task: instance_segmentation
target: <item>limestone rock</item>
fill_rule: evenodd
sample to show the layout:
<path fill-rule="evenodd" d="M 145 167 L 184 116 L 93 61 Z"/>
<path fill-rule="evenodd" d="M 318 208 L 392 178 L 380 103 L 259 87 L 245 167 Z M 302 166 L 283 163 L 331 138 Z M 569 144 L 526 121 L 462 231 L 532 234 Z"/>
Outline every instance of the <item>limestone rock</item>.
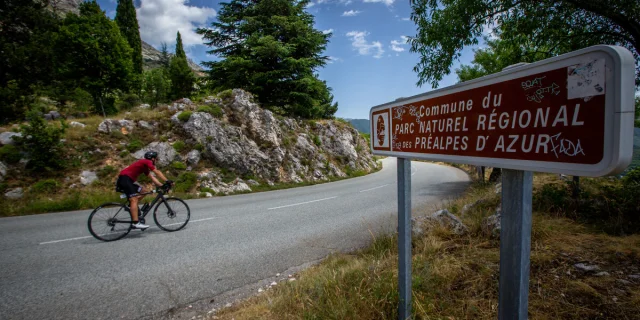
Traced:
<path fill-rule="evenodd" d="M 153 125 L 146 121 L 142 120 L 141 120 L 139 121 L 138 122 L 138 126 L 144 129 L 152 131 L 155 129 Z"/>
<path fill-rule="evenodd" d="M 0 162 L 0 181 L 3 181 L 5 176 L 6 176 L 7 172 L 7 167 L 1 160 Z"/>
<path fill-rule="evenodd" d="M 252 102 L 252 95 L 240 89 L 233 89 L 234 101 L 228 106 L 231 110 L 231 118 L 235 121 L 240 123 L 246 127 L 248 136 L 259 142 L 265 142 L 276 147 L 280 146 L 280 137 L 282 134 L 278 121 L 271 111 L 260 108 L 258 105 Z"/>
<path fill-rule="evenodd" d="M 196 165 L 199 163 L 201 156 L 200 151 L 196 150 L 192 150 L 187 154 L 186 159 L 187 164 L 195 166 Z"/>
<path fill-rule="evenodd" d="M 143 109 L 150 109 L 151 107 L 150 105 L 145 103 L 146 104 L 142 104 L 138 106 L 138 108 Z"/>
<path fill-rule="evenodd" d="M 4 132 L 0 133 L 0 144 L 4 145 L 8 145 L 11 144 L 11 145 L 15 144 L 15 141 L 13 139 L 13 137 L 22 137 L 22 133 L 10 132 Z"/>
<path fill-rule="evenodd" d="M 576 268 L 576 269 L 587 272 L 591 272 L 600 270 L 599 266 L 595 265 L 590 265 L 583 263 L 578 263 L 573 266 Z"/>
<path fill-rule="evenodd" d="M 124 134 L 127 134 L 133 130 L 135 125 L 133 121 L 127 120 L 121 120 L 107 119 L 99 124 L 98 128 L 98 132 L 105 133 L 115 132 L 118 131 Z"/>
<path fill-rule="evenodd" d="M 142 149 L 138 151 L 133 154 L 135 158 L 139 159 L 143 158 L 145 153 L 149 151 L 154 151 L 158 153 L 158 157 L 156 163 L 157 166 L 163 167 L 168 165 L 176 159 L 177 153 L 170 143 L 166 142 L 153 142 L 148 145 Z"/>
<path fill-rule="evenodd" d="M 87 126 L 84 124 L 76 121 L 72 121 L 68 124 L 72 127 L 77 127 L 84 128 Z"/>
<path fill-rule="evenodd" d="M 495 214 L 488 217 L 483 220 L 482 226 L 482 230 L 489 235 L 495 238 L 499 238 L 500 237 L 501 227 L 501 213 L 499 212 Z"/>
<path fill-rule="evenodd" d="M 464 224 L 458 217 L 451 213 L 447 209 L 443 209 L 433 213 L 427 217 L 429 220 L 438 222 L 440 225 L 445 226 L 453 230 L 455 234 L 461 235 L 467 232 L 468 228 Z"/>
<path fill-rule="evenodd" d="M 80 180 L 83 185 L 89 185 L 98 179 L 98 178 L 95 172 L 91 171 L 82 171 L 81 175 L 80 176 Z"/>
<path fill-rule="evenodd" d="M 15 188 L 9 190 L 4 194 L 6 198 L 16 200 L 14 199 L 19 199 L 23 197 L 23 189 L 21 188 Z"/>

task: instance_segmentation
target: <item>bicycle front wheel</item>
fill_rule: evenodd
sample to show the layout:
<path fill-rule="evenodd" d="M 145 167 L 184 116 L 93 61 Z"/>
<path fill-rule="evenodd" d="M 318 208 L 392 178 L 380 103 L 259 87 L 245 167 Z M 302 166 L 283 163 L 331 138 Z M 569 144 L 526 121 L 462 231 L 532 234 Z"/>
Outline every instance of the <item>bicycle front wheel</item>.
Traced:
<path fill-rule="evenodd" d="M 88 221 L 88 228 L 91 234 L 97 239 L 104 241 L 114 241 L 122 238 L 130 232 L 132 223 L 130 213 L 124 209 L 127 207 L 120 203 L 105 203 L 94 210 L 90 215 Z"/>
<path fill-rule="evenodd" d="M 162 230 L 171 232 L 180 230 L 187 224 L 190 218 L 190 210 L 187 204 L 182 199 L 171 197 L 165 198 L 157 204 L 154 210 L 154 220 L 157 226 Z"/>

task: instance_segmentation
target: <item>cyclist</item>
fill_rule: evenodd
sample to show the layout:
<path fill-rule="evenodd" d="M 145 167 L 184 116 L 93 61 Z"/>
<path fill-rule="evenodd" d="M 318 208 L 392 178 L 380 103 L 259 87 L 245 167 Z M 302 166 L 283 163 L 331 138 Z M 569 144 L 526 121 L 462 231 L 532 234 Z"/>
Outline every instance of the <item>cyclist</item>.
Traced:
<path fill-rule="evenodd" d="M 139 195 L 139 193 L 149 192 L 144 188 L 136 183 L 138 176 L 143 173 L 149 177 L 156 186 L 162 186 L 162 185 L 155 176 L 159 177 L 167 183 L 173 183 L 169 180 L 154 166 L 158 156 L 158 153 L 154 151 L 149 151 L 144 154 L 144 159 L 138 160 L 120 172 L 116 184 L 116 190 L 125 194 L 128 198 L 130 202 L 130 212 L 132 220 L 132 227 L 135 229 L 145 229 L 150 227 L 138 221 L 138 204 L 145 195 Z M 155 175 L 150 174 L 152 171 Z"/>

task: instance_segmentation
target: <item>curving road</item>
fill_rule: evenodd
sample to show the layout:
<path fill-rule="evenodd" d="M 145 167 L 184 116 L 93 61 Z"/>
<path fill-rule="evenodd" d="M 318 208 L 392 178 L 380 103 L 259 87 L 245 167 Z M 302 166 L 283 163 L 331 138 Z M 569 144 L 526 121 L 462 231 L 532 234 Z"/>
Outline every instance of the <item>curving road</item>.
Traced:
<path fill-rule="evenodd" d="M 396 222 L 396 158 L 386 158 L 381 171 L 367 176 L 314 186 L 268 192 L 188 201 L 191 211 L 191 222 L 180 232 L 169 233 L 153 228 L 143 232 L 133 231 L 122 240 L 105 244 L 88 235 L 86 220 L 90 211 L 67 212 L 0 219 L 0 319 L 132 319 L 169 317 L 177 311 L 205 305 L 214 297 L 219 301 L 232 290 L 273 279 L 277 273 L 286 274 L 288 269 L 322 259 L 332 252 L 351 250 L 369 243 L 372 233 L 395 231 Z M 468 180 L 466 174 L 455 168 L 419 162 L 412 162 L 413 207 L 436 204 L 465 190 Z"/>

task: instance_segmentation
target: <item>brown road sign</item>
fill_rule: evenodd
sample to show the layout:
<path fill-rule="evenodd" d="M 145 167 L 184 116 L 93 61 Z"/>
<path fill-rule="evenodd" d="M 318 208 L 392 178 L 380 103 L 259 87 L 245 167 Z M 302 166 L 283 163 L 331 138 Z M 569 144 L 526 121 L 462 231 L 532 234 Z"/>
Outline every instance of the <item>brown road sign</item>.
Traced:
<path fill-rule="evenodd" d="M 372 133 L 371 145 L 374 154 L 381 155 L 480 165 L 522 170 L 590 176 L 600 176 L 622 171 L 631 161 L 634 109 L 634 58 L 628 50 L 614 46 L 595 46 L 558 57 L 510 69 L 496 74 L 372 108 L 370 114 Z"/>

